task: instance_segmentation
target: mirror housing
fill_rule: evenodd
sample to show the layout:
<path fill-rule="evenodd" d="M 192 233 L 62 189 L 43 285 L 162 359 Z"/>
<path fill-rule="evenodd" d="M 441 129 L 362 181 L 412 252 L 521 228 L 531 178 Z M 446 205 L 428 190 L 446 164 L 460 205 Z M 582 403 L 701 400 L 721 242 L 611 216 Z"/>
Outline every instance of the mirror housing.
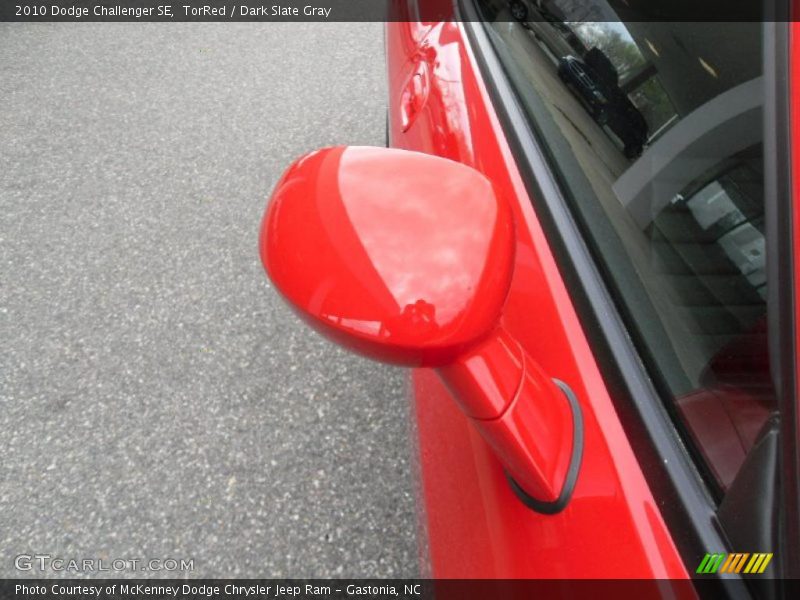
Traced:
<path fill-rule="evenodd" d="M 305 322 L 336 343 L 375 360 L 412 367 L 434 367 L 468 417 L 494 449 L 516 487 L 540 512 L 556 512 L 565 506 L 575 481 L 582 445 L 575 434 L 579 424 L 578 403 L 543 372 L 499 322 L 513 274 L 515 247 L 514 221 L 509 204 L 497 195 L 491 182 L 479 172 L 460 163 L 425 154 L 395 149 L 364 147 L 333 147 L 310 153 L 293 162 L 275 187 L 261 228 L 260 255 L 269 278 Z"/>
<path fill-rule="evenodd" d="M 336 147 L 313 152 L 297 160 L 285 173 L 273 193 L 261 236 L 261 258 L 272 281 L 311 326 L 349 349 L 378 360 L 411 367 L 446 365 L 495 327 L 510 284 L 514 253 L 513 222 L 507 205 L 495 201 L 491 183 L 479 173 L 459 163 L 414 152 L 366 147 Z"/>

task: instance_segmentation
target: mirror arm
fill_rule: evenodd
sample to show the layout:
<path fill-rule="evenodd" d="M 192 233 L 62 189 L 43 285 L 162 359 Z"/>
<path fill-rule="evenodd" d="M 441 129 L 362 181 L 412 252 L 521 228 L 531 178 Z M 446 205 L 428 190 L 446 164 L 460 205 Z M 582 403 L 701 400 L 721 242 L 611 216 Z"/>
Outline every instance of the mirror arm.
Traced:
<path fill-rule="evenodd" d="M 530 508 L 544 507 L 540 512 L 558 512 L 568 501 L 576 478 L 582 452 L 582 427 L 579 405 L 567 386 L 548 377 L 507 330 L 500 326 L 490 335 L 451 364 L 436 370 L 472 423 L 495 452 L 514 483 L 513 487 Z"/>

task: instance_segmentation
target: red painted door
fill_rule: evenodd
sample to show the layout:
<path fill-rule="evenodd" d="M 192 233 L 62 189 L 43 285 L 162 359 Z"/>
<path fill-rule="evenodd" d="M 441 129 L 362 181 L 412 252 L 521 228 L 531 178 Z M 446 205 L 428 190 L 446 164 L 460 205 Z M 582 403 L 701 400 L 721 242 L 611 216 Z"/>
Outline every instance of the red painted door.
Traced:
<path fill-rule="evenodd" d="M 431 153 L 465 163 L 483 172 L 512 203 L 516 220 L 517 250 L 515 272 L 503 322 L 548 375 L 565 382 L 573 389 L 582 406 L 585 420 L 585 455 L 572 500 L 561 513 L 544 516 L 525 507 L 513 493 L 496 458 L 469 424 L 437 377 L 430 370 L 416 370 L 413 376 L 426 529 L 432 572 L 436 577 L 576 578 L 630 577 L 683 578 L 687 574 L 621 425 L 565 285 L 481 79 L 462 23 L 434 23 L 412 51 L 411 33 L 423 27 L 398 23 L 387 24 L 387 54 L 390 88 L 389 128 L 391 146 Z"/>

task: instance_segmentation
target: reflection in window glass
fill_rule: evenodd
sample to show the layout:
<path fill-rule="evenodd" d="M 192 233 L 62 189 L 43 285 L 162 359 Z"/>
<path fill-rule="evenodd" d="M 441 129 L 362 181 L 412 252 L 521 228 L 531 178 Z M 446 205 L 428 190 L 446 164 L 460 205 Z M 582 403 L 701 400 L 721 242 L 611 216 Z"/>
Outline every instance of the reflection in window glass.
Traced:
<path fill-rule="evenodd" d="M 769 374 L 766 337 L 766 268 L 762 126 L 761 24 L 757 23 L 688 23 L 620 22 L 610 5 L 601 0 L 484 0 L 480 2 L 493 43 L 547 153 L 653 376 L 665 392 L 667 404 L 719 490 L 728 489 L 775 405 Z"/>

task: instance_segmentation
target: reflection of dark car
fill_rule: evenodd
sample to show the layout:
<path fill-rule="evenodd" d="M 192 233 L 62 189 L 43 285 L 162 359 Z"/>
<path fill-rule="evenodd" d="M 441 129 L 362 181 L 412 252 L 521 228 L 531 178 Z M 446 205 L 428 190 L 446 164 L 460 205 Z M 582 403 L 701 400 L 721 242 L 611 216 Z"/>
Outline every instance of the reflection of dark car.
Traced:
<path fill-rule="evenodd" d="M 616 71 L 602 52 L 593 49 L 587 53 L 585 62 L 573 56 L 565 56 L 558 63 L 558 77 L 575 91 L 579 99 L 585 104 L 595 120 L 601 125 L 608 125 L 624 144 L 624 153 L 627 158 L 634 158 L 640 155 L 648 136 L 648 128 L 645 119 L 618 85 Z"/>

